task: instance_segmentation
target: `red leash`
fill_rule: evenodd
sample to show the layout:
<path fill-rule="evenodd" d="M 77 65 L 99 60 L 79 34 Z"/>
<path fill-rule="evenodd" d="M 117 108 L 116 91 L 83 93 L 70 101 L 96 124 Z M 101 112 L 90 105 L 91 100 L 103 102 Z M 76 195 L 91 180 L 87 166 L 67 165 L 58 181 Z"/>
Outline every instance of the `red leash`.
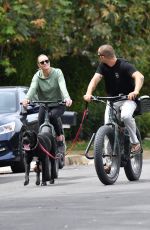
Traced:
<path fill-rule="evenodd" d="M 65 155 L 69 154 L 69 153 L 73 148 L 77 141 L 82 127 L 83 125 L 83 123 L 88 114 L 88 106 L 87 108 L 88 103 L 86 103 L 86 107 L 83 113 L 82 119 L 78 130 L 71 146 L 69 150 Z M 60 157 L 56 157 L 45 149 L 39 142 L 40 149 L 41 148 L 43 151 L 44 152 L 50 157 L 56 160 L 57 159 L 61 158 Z"/>
<path fill-rule="evenodd" d="M 88 113 L 88 106 L 87 108 L 88 103 L 86 103 L 86 107 L 83 113 L 82 119 L 78 130 L 72 144 L 70 148 L 66 154 L 65 155 L 69 154 L 69 151 L 70 153 L 76 143 L 78 139 L 81 129 L 83 125 L 84 119 L 87 117 Z"/>
<path fill-rule="evenodd" d="M 43 152 L 45 153 L 50 157 L 56 160 L 57 159 L 61 158 L 60 157 L 56 157 L 45 149 L 46 148 L 42 147 L 44 146 L 39 143 L 39 145 Z"/>

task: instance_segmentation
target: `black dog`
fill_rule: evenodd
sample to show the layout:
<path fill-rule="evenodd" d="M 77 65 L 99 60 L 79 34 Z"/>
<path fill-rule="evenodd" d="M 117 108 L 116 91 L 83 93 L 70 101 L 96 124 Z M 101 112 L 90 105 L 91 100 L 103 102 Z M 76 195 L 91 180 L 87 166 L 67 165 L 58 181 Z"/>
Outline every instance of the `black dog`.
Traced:
<path fill-rule="evenodd" d="M 36 162 L 36 185 L 39 185 L 40 183 L 40 173 L 42 167 L 42 181 L 41 185 L 45 186 L 46 185 L 47 185 L 46 181 L 50 181 L 51 184 L 54 184 L 55 172 L 55 166 L 56 168 L 55 159 L 53 158 L 51 158 L 42 150 L 41 145 L 46 151 L 50 152 L 52 148 L 52 142 L 50 137 L 48 133 L 39 133 L 38 135 L 33 131 L 31 131 L 27 130 L 23 132 L 22 140 L 22 144 L 23 148 L 25 151 L 24 157 L 25 169 L 25 180 L 24 185 L 28 185 L 29 183 L 29 177 L 30 169 L 30 165 L 33 159 L 33 157 L 37 157 L 38 159 Z M 47 177 L 46 170 L 47 172 L 46 167 L 48 167 L 48 172 L 49 170 L 49 160 L 51 164 L 51 170 L 50 175 L 51 173 L 50 179 L 48 175 Z M 41 168 L 40 166 L 41 164 Z"/>

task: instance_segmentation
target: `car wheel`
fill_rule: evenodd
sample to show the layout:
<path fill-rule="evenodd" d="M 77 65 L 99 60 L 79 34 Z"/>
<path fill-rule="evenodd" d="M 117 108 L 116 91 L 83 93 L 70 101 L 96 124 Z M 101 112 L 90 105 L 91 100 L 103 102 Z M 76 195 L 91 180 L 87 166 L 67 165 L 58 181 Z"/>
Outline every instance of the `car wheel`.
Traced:
<path fill-rule="evenodd" d="M 10 166 L 13 173 L 20 173 L 25 172 L 25 170 L 24 161 L 22 160 L 18 162 L 13 162 L 11 166 Z"/>
<path fill-rule="evenodd" d="M 19 150 L 20 159 L 21 160 L 12 162 L 11 166 L 10 166 L 13 173 L 20 173 L 25 172 L 24 157 L 23 151 L 22 148 L 21 141 L 19 142 L 20 144 L 19 143 L 19 148 L 18 152 Z"/>

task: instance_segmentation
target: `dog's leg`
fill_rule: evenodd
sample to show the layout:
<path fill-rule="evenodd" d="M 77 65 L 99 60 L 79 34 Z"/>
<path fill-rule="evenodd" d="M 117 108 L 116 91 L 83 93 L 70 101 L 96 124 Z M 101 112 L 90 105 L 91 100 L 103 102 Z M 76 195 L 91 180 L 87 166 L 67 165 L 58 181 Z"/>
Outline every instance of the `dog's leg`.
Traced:
<path fill-rule="evenodd" d="M 36 175 L 36 185 L 40 185 L 40 170 L 41 172 L 40 165 L 40 161 L 36 161 L 36 171 L 35 169 Z"/>
<path fill-rule="evenodd" d="M 31 161 L 29 158 L 28 160 L 25 152 L 24 164 L 25 162 L 25 177 L 24 186 L 28 185 L 29 184 L 29 180 L 30 166 Z"/>

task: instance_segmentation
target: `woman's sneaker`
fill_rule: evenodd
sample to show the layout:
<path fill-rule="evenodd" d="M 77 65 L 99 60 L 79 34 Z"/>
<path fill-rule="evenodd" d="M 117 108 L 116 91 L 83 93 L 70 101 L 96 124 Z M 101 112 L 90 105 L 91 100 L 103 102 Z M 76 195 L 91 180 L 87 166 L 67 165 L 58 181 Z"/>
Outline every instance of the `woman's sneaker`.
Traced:
<path fill-rule="evenodd" d="M 66 146 L 64 142 L 62 141 L 57 141 L 57 147 L 59 159 L 59 169 L 62 169 L 64 167 L 65 163 L 65 156 Z"/>

